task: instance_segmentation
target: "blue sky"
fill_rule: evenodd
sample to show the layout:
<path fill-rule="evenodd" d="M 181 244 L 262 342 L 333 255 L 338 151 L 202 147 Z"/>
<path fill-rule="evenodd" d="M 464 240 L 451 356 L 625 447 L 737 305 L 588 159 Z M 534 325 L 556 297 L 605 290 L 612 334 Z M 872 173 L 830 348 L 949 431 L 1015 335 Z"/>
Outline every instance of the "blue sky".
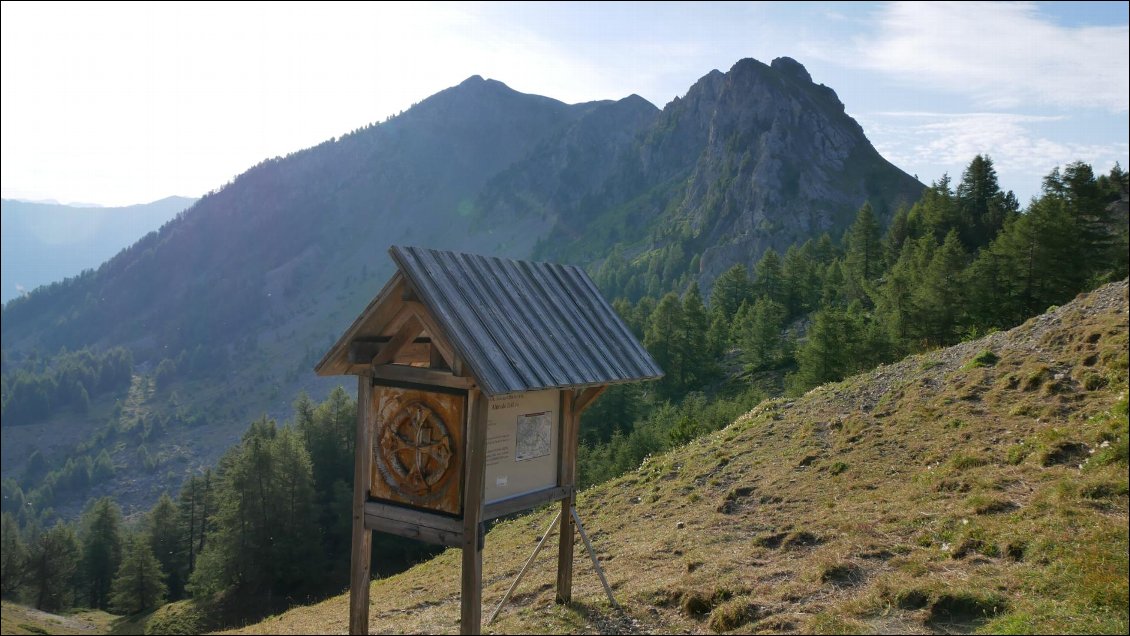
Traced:
<path fill-rule="evenodd" d="M 600 3 L 316 4 L 157 3 L 65 4 L 3 3 L 0 20 L 2 196 L 115 205 L 144 202 L 175 194 L 193 196 L 218 188 L 260 160 L 292 152 L 384 118 L 474 74 L 499 80 L 518 90 L 571 102 L 620 98 L 635 92 L 661 107 L 712 69 L 727 70 L 739 59 L 791 56 L 806 66 L 816 82 L 831 86 L 885 158 L 927 183 L 947 172 L 956 178 L 975 153 L 987 153 L 995 160 L 1002 186 L 1015 191 L 1023 203 L 1038 192 L 1041 177 L 1055 166 L 1082 159 L 1104 172 L 1117 161 L 1129 166 L 1130 38 L 1128 3 Z"/>

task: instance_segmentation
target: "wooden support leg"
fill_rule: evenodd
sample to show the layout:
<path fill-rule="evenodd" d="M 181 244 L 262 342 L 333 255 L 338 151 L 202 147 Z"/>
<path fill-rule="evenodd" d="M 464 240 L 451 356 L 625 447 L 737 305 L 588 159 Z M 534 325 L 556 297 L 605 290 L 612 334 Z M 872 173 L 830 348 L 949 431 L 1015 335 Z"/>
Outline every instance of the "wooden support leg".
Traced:
<path fill-rule="evenodd" d="M 574 504 L 574 497 L 570 496 L 561 502 L 562 509 L 559 530 L 559 546 L 556 602 L 560 604 L 567 604 L 571 602 L 572 579 L 574 548 L 574 524 L 571 512 Z"/>
<path fill-rule="evenodd" d="M 482 558 L 482 544 L 480 538 L 480 529 L 483 513 L 487 416 L 487 401 L 480 391 L 472 391 L 469 397 L 469 420 L 465 469 L 461 593 L 460 634 L 481 634 Z"/>
<path fill-rule="evenodd" d="M 571 603 L 573 558 L 574 554 L 574 523 L 572 513 L 576 498 L 575 494 L 571 494 L 561 502 L 556 602 L 562 604 Z M 562 457 L 559 472 L 559 485 L 573 485 L 575 481 L 575 464 L 578 430 L 578 423 L 574 407 L 574 391 L 562 391 Z"/>
<path fill-rule="evenodd" d="M 367 635 L 369 609 L 372 530 L 365 526 L 364 505 L 368 496 L 370 476 L 371 444 L 370 440 L 372 403 L 372 379 L 365 376 L 359 376 L 357 400 L 357 432 L 356 436 L 351 561 L 349 628 L 350 634 Z"/>

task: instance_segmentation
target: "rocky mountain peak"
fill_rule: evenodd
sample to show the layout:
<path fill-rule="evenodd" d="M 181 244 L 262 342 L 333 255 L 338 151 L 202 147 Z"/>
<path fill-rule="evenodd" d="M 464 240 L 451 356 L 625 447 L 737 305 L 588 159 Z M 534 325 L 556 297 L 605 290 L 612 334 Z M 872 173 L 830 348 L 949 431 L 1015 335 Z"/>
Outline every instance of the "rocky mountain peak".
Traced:
<path fill-rule="evenodd" d="M 778 57 L 772 61 L 770 67 L 778 72 L 798 80 L 810 83 L 812 82 L 811 76 L 803 65 L 790 57 Z"/>

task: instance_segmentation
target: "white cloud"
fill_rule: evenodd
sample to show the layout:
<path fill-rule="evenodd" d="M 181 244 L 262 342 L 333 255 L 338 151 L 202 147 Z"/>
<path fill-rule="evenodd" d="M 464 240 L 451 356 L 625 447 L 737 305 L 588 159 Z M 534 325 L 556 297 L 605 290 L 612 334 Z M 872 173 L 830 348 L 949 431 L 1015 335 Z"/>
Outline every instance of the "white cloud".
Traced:
<path fill-rule="evenodd" d="M 927 182 L 941 178 L 941 172 L 934 174 L 928 170 L 946 170 L 956 181 L 975 154 L 989 155 L 993 160 L 1003 188 L 1015 190 L 1022 201 L 1037 193 L 1039 183 L 1035 179 L 1068 162 L 1079 160 L 1089 163 L 1098 171 L 1107 171 L 1117 160 L 1125 164 L 1129 144 L 1124 141 L 1103 144 L 1070 142 L 1054 139 L 1046 127 L 1070 123 L 1068 117 L 1002 113 L 879 112 L 858 116 L 881 155 L 909 172 L 918 172 L 922 181 Z"/>
<path fill-rule="evenodd" d="M 1126 26 L 1061 27 L 1042 16 L 1037 6 L 1028 3 L 902 2 L 884 6 L 875 17 L 879 25 L 875 33 L 855 38 L 853 54 L 845 57 L 845 62 L 887 74 L 907 84 L 970 96 L 982 108 L 1015 108 L 1028 103 L 1065 108 L 1096 108 L 1125 113 L 1130 107 L 1130 29 Z"/>

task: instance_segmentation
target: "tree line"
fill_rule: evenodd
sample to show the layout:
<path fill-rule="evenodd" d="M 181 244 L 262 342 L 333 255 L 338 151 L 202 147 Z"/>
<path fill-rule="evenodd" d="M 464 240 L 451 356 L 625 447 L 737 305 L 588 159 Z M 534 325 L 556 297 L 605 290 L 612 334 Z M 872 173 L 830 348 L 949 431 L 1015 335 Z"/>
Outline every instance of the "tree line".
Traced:
<path fill-rule="evenodd" d="M 22 516 L 18 510 L 3 511 L 3 553 L 0 590 L 5 598 L 14 598 L 48 611 L 87 606 L 131 615 L 153 609 L 165 602 L 189 598 L 205 611 L 197 614 L 218 627 L 225 619 L 254 617 L 342 590 L 348 580 L 351 527 L 352 472 L 356 403 L 340 386 L 318 405 L 302 394 L 294 403 L 294 420 L 281 426 L 265 417 L 252 422 L 239 443 L 222 457 L 216 467 L 186 478 L 176 499 L 165 493 L 152 509 L 134 519 L 125 520 L 119 507 L 109 496 L 93 501 L 74 524 L 57 520 L 49 528 L 41 523 L 45 515 Z M 390 573 L 433 553 L 432 548 L 392 538 L 380 537 L 373 571 Z"/>
<path fill-rule="evenodd" d="M 0 416 L 7 425 L 27 424 L 44 419 L 60 408 L 71 408 L 85 414 L 89 408 L 91 400 L 101 394 L 119 391 L 129 386 L 133 369 L 132 352 L 122 347 L 117 347 L 104 351 L 97 351 L 86 348 L 74 352 L 62 351 L 49 361 L 33 352 L 18 362 L 9 360 L 5 354 L 3 362 L 3 372 L 0 376 Z"/>
<path fill-rule="evenodd" d="M 666 248 L 638 261 L 648 266 L 646 275 L 615 253 L 593 274 L 609 296 L 621 295 L 612 304 L 667 374 L 654 387 L 620 386 L 610 388 L 583 418 L 579 473 L 583 484 L 596 483 L 635 467 L 644 457 L 684 442 L 689 435 L 718 429 L 775 388 L 722 380 L 738 366 L 745 377 L 758 374 L 783 377 L 783 392 L 794 394 L 906 356 L 1011 327 L 1100 284 L 1128 276 L 1127 173 L 1117 165 L 1107 174 L 1096 176 L 1091 166 L 1080 161 L 1054 170 L 1043 179 L 1042 191 L 1023 211 L 1012 192 L 1002 192 L 990 157 L 976 156 L 965 170 L 956 188 L 947 176 L 932 184 L 912 207 L 899 209 L 885 229 L 868 203 L 862 206 L 849 230 L 837 241 L 827 234 L 788 248 L 783 255 L 769 249 L 751 269 L 737 263 L 713 282 L 708 304 L 694 281 L 682 292 L 631 299 L 631 294 L 660 280 L 690 281 L 678 263 L 694 263 Z"/>

